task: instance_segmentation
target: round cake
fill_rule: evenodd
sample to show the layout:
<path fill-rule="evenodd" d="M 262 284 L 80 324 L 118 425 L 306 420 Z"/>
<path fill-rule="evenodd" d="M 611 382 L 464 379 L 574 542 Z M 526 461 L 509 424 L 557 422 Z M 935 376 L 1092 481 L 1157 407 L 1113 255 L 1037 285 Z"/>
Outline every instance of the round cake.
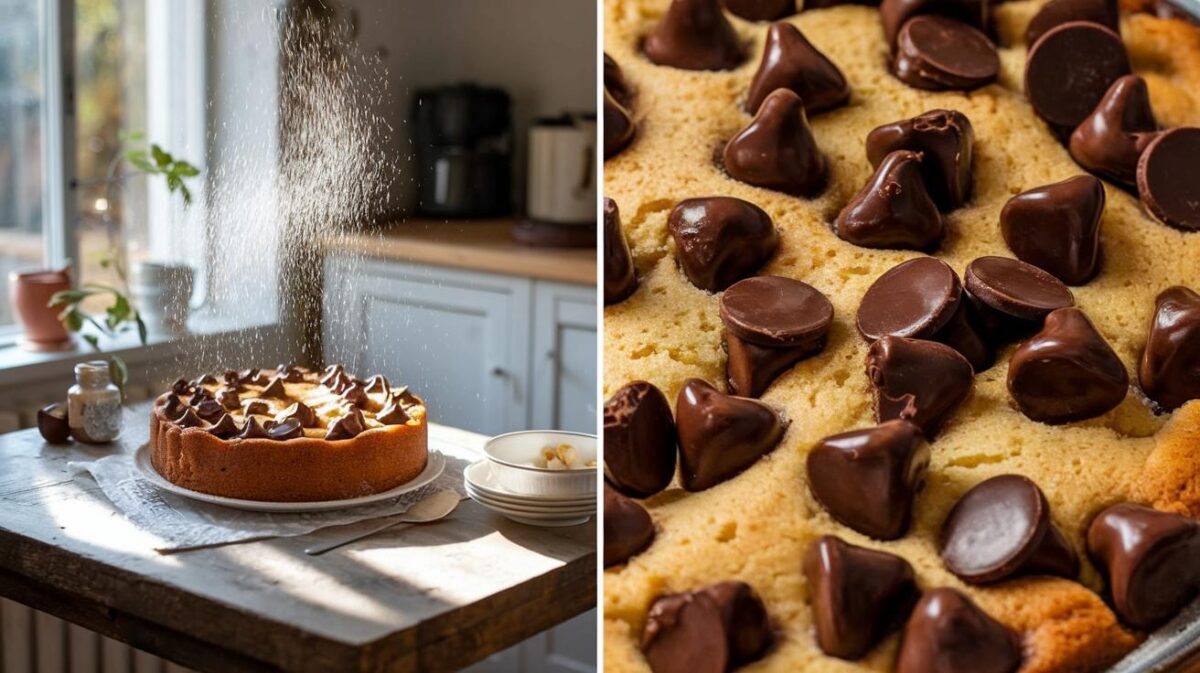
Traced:
<path fill-rule="evenodd" d="M 605 90 L 605 495 L 604 658 L 606 671 L 971 671 L 977 673 L 1101 671 L 1120 659 L 1196 594 L 1200 584 L 1200 175 L 1195 125 L 1200 125 L 1200 27 L 1105 0 L 807 2 L 801 12 L 792 0 L 606 0 L 604 8 Z"/>
<path fill-rule="evenodd" d="M 307 502 L 347 499 L 387 491 L 414 478 L 425 469 L 428 450 L 426 412 L 423 402 L 405 387 L 395 388 L 380 374 L 364 381 L 347 373 L 342 365 L 331 366 L 319 374 L 302 367 L 281 365 L 275 370 L 252 369 L 205 375 L 191 381 L 181 379 L 155 401 L 151 417 L 150 447 L 154 468 L 169 481 L 197 492 L 254 501 Z"/>

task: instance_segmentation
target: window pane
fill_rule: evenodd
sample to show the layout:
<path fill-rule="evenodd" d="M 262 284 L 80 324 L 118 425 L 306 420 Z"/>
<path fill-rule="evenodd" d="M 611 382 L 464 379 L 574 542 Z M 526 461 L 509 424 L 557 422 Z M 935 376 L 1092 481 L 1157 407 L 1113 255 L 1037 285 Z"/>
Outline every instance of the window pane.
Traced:
<path fill-rule="evenodd" d="M 5 289 L 0 295 L 0 331 L 15 323 L 9 303 L 7 278 L 10 271 L 18 268 L 37 267 L 43 265 L 42 214 L 42 78 L 39 37 L 42 33 L 37 3 L 29 0 L 0 0 L 0 66 L 0 272 Z"/>

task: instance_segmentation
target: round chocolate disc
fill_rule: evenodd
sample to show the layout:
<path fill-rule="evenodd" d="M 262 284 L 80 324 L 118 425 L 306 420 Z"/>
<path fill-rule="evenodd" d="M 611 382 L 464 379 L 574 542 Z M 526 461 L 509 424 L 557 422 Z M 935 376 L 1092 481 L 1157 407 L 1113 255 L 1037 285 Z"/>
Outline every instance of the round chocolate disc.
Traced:
<path fill-rule="evenodd" d="M 1128 56 L 1120 36 L 1107 27 L 1089 21 L 1072 21 L 1060 25 L 1046 32 L 1030 49 L 1025 70 L 1025 90 L 1027 98 L 1039 116 L 1052 124 L 1072 130 L 1091 113 L 1115 80 L 1131 72 Z"/>
<path fill-rule="evenodd" d="M 881 275 L 864 295 L 858 309 L 856 322 L 858 330 L 863 337 L 872 341 L 887 335 L 915 338 L 928 338 L 948 323 L 959 306 L 962 294 L 962 286 L 954 270 L 945 263 L 933 257 L 919 257 L 899 264 Z"/>
<path fill-rule="evenodd" d="M 959 577 L 972 582 L 992 581 L 1009 575 L 1034 553 L 1050 527 L 1049 508 L 1043 494 L 1032 481 L 1020 475 L 1002 475 L 984 481 L 963 495 L 951 510 L 942 527 L 940 553 L 948 568 Z"/>
<path fill-rule="evenodd" d="M 769 346 L 784 346 L 800 344 L 825 333 L 829 329 L 833 316 L 833 305 L 821 292 L 801 281 L 777 276 L 757 276 L 740 281 L 729 287 L 720 298 L 720 316 L 727 329 L 746 341 Z"/>
<path fill-rule="evenodd" d="M 921 15 L 906 21 L 898 36 L 894 71 L 898 78 L 911 86 L 926 89 L 969 89 L 981 86 L 995 79 L 999 70 L 999 58 L 994 44 L 979 30 L 963 22 L 937 15 Z"/>
<path fill-rule="evenodd" d="M 1164 132 L 1146 147 L 1140 158 L 1137 168 L 1137 183 L 1139 196 L 1145 207 L 1156 217 L 1170 226 L 1189 231 L 1200 230 L 1200 173 L 1196 170 L 1200 149 L 1200 128 L 1190 127 L 1180 127 Z"/>
<path fill-rule="evenodd" d="M 1047 272 L 1033 265 L 1014 259 L 996 256 L 977 258 L 969 264 L 964 275 L 965 288 L 979 301 L 1000 312 L 1024 320 L 1039 320 L 1055 309 L 1073 305 L 1075 299 L 1067 286 Z"/>

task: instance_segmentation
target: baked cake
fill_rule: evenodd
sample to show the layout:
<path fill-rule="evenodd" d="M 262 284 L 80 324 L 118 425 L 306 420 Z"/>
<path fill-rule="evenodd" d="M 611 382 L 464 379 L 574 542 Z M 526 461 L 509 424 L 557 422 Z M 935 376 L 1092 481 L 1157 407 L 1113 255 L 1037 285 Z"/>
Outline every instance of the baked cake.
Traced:
<path fill-rule="evenodd" d="M 990 7 L 986 0 L 815 0 L 801 12 L 788 0 L 605 0 L 605 490 L 604 659 L 606 671 L 870 671 L 995 673 L 1104 670 L 1177 612 L 1200 588 L 1200 321 L 1200 54 L 1200 29 L 1153 0 L 1118 7 L 1115 0 L 1015 0 Z"/>
<path fill-rule="evenodd" d="M 333 365 L 320 374 L 302 367 L 281 365 L 275 370 L 250 369 L 175 381 L 171 390 L 156 399 L 151 417 L 150 448 L 155 469 L 168 480 L 189 489 L 219 496 L 259 501 L 306 502 L 352 498 L 385 491 L 411 480 L 424 470 L 428 454 L 426 412 L 423 402 L 405 387 L 395 388 L 380 374 L 364 381 L 347 373 L 342 365 Z"/>

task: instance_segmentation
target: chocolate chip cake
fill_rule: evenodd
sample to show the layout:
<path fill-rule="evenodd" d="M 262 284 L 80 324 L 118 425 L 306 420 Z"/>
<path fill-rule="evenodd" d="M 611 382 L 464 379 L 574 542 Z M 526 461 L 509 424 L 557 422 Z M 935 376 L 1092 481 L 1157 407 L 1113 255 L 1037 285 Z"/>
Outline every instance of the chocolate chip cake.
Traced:
<path fill-rule="evenodd" d="M 605 29 L 605 669 L 611 671 L 867 671 L 1000 673 L 1104 670 L 1177 612 L 1200 587 L 1200 206 L 1200 30 L 1161 0 L 1118 3 L 1114 0 L 814 0 L 799 9 L 795 0 L 605 0 Z"/>
<path fill-rule="evenodd" d="M 179 380 L 155 401 L 151 418 L 150 449 L 155 470 L 173 483 L 203 493 L 255 501 L 308 502 L 352 498 L 389 490 L 416 477 L 425 467 L 428 454 L 425 404 L 405 387 L 395 388 L 380 374 L 364 380 L 352 376 L 340 365 L 332 365 L 321 374 L 302 367 L 281 365 L 275 370 L 251 369 Z"/>

